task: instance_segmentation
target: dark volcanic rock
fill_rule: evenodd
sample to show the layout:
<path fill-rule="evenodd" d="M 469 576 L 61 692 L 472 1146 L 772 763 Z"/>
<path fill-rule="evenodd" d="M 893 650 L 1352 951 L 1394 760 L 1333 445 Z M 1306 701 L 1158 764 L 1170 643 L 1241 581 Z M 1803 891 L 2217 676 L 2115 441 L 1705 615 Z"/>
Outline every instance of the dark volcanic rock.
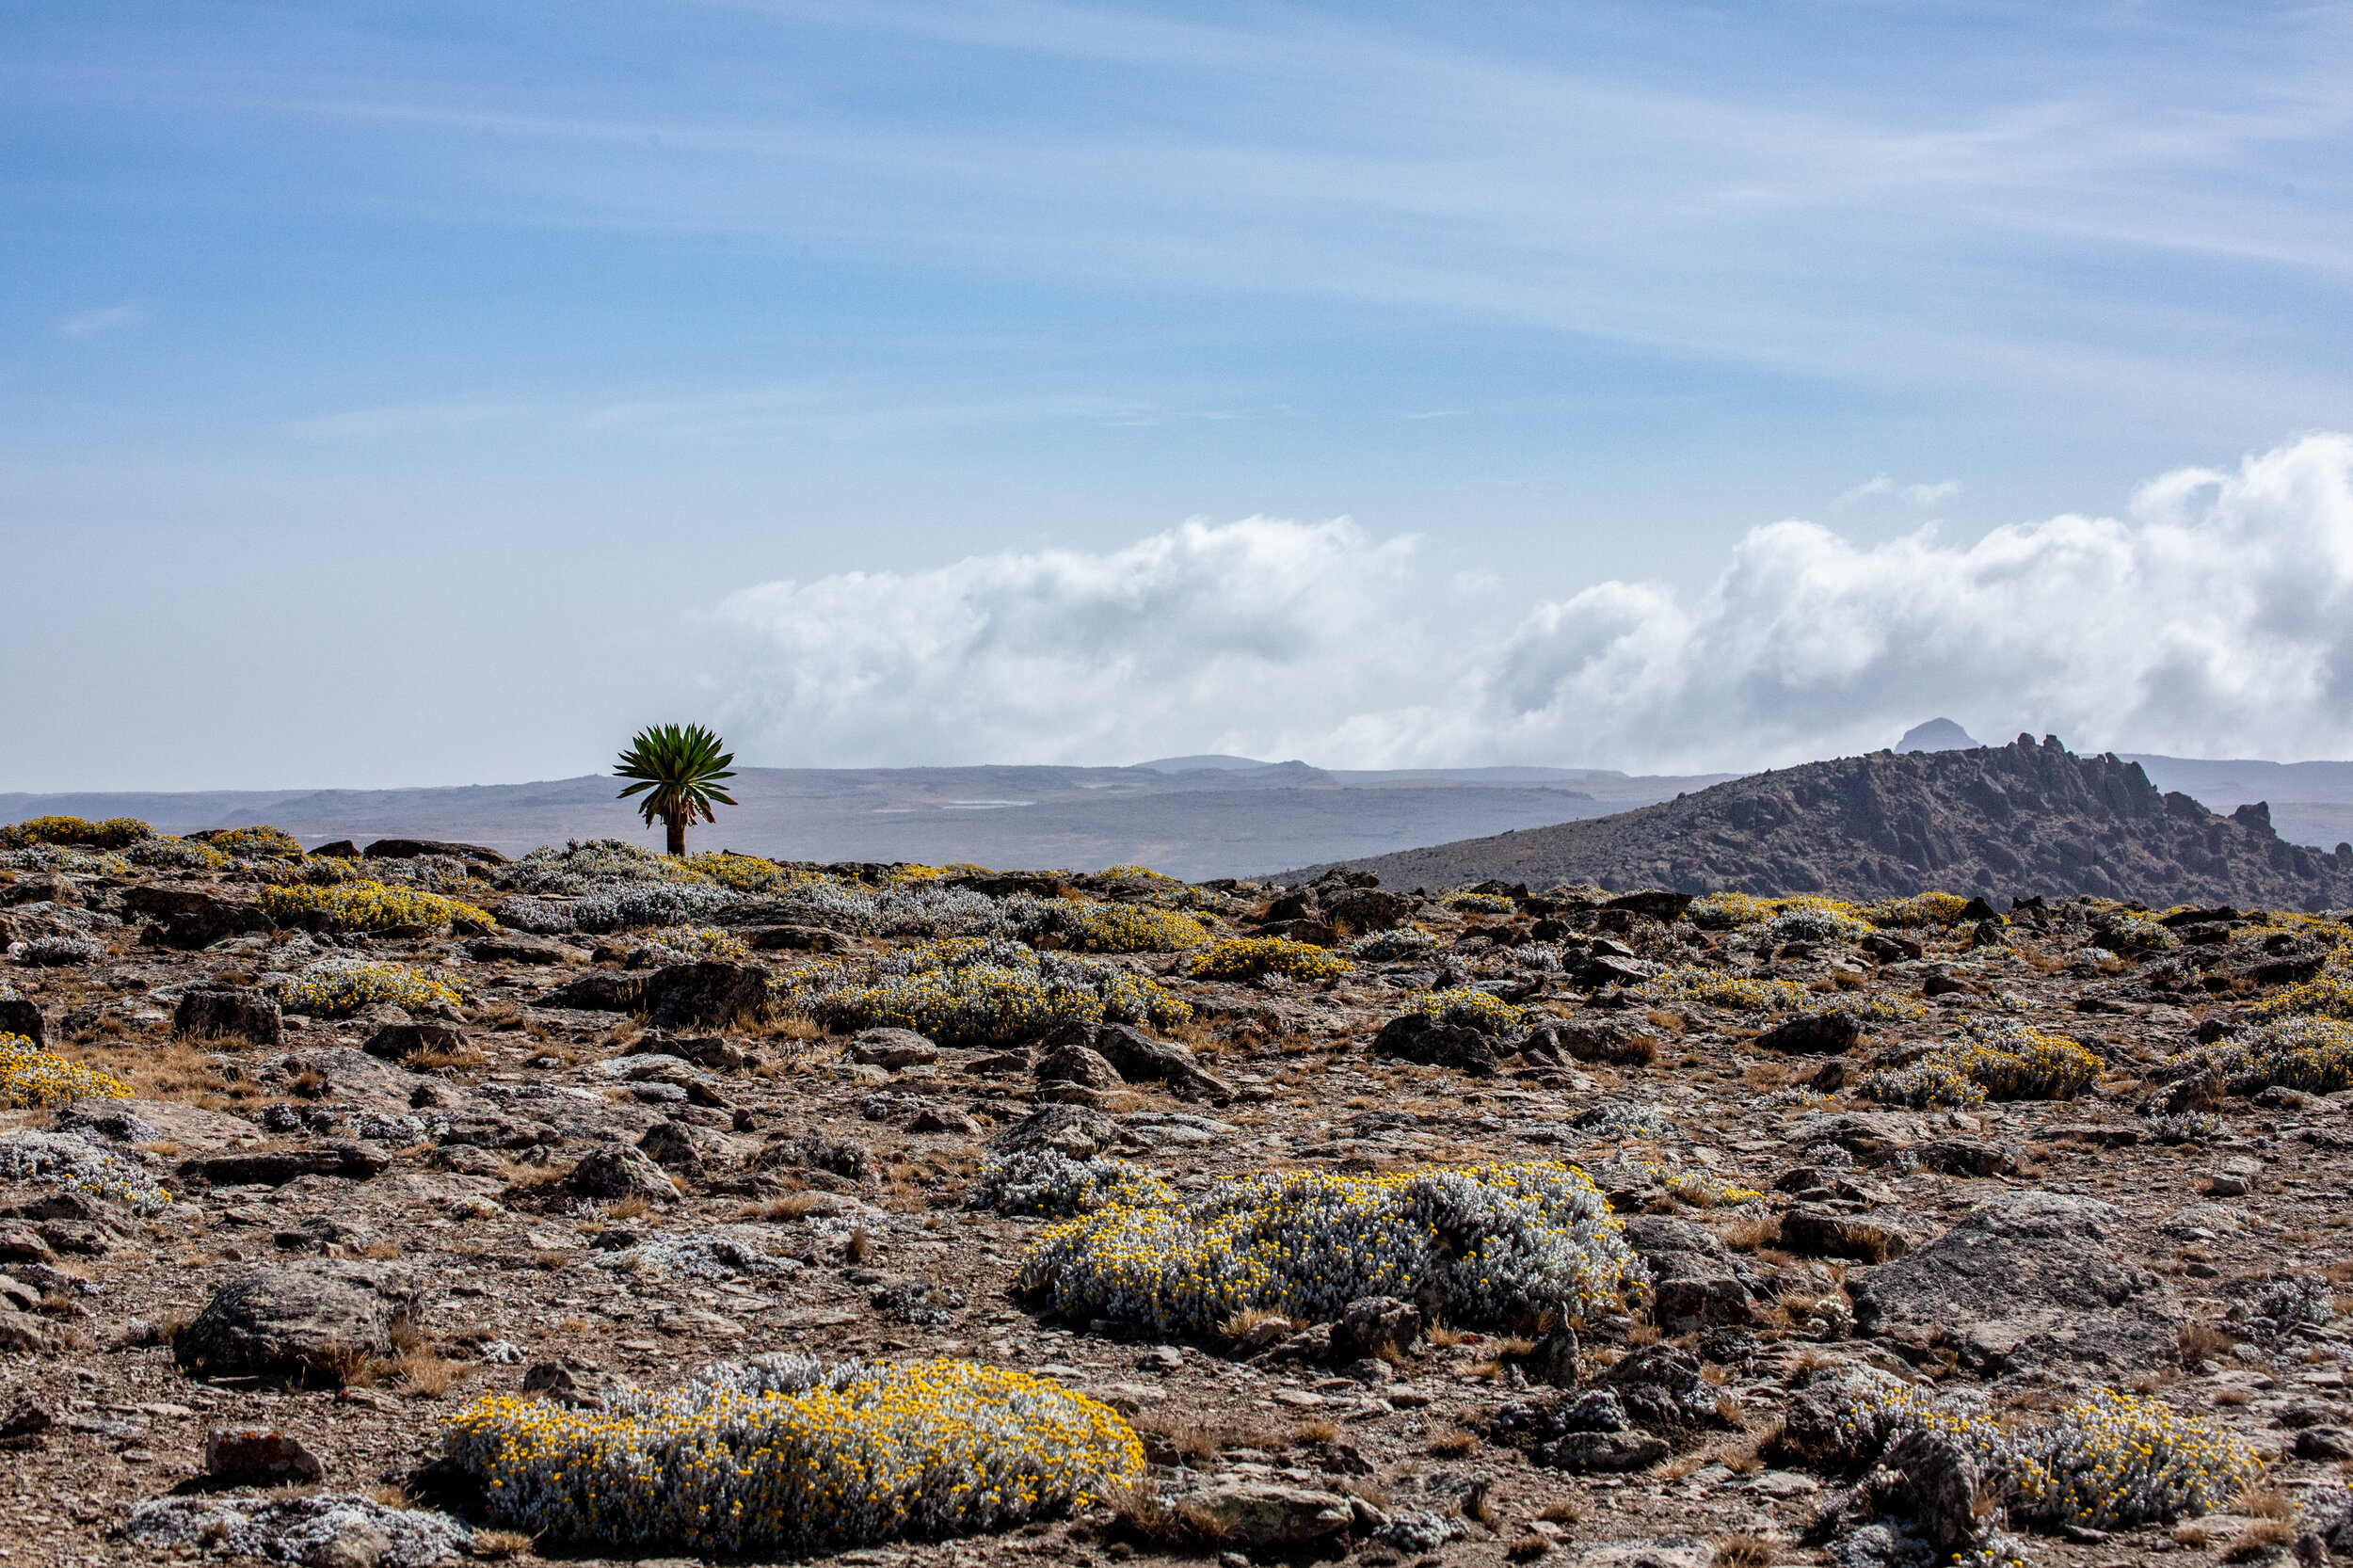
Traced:
<path fill-rule="evenodd" d="M 1476 1076 L 1491 1076 L 1497 1071 L 1498 1062 L 1491 1041 L 1476 1030 L 1436 1019 L 1421 1013 L 1406 1013 L 1384 1024 L 1371 1046 L 1372 1053 L 1420 1064 L 1455 1068 Z"/>
<path fill-rule="evenodd" d="M 1712 1231 L 1689 1223 L 1657 1216 L 1633 1215 L 1625 1220 L 1626 1241 L 1652 1270 L 1655 1319 L 1666 1333 L 1676 1336 L 1713 1323 L 1744 1324 L 1752 1320 L 1754 1301 L 1737 1273 L 1729 1249 Z"/>
<path fill-rule="evenodd" d="M 422 1293 L 417 1280 L 406 1271 L 380 1264 L 336 1260 L 251 1270 L 235 1275 L 217 1291 L 200 1314 L 173 1338 L 174 1360 L 193 1375 L 211 1378 L 306 1373 L 331 1378 L 340 1374 L 342 1358 L 356 1355 L 390 1356 L 395 1322 L 413 1314 Z"/>
<path fill-rule="evenodd" d="M 2157 1275 L 2118 1262 L 2117 1214 L 2094 1199 L 2027 1191 L 2009 1196 L 1970 1214 L 1946 1234 L 1894 1262 L 1850 1276 L 1849 1286 L 1860 1331 L 1956 1350 L 1964 1366 L 1992 1371 L 2067 1365 L 2116 1371 L 2177 1365 L 2181 1308 Z"/>
<path fill-rule="evenodd" d="M 1233 1086 L 1200 1065 L 1187 1047 L 1156 1038 L 1130 1025 L 1109 1023 L 1092 1027 L 1080 1024 L 1065 1025 L 1046 1037 L 1043 1044 L 1048 1050 L 1065 1045 L 1082 1045 L 1101 1056 L 1126 1082 L 1163 1082 L 1180 1098 L 1224 1102 L 1233 1098 Z"/>
<path fill-rule="evenodd" d="M 2314 910 L 2353 904 L 2353 855 L 2322 852 L 2281 840 L 2261 803 L 2220 817 L 2184 793 L 2160 793 L 2138 766 L 2110 756 L 2080 757 L 2024 735 L 2008 746 L 1845 758 L 1755 775 L 1618 815 L 1346 862 L 1394 888 L 1459 886 L 1490 877 L 1532 885 L 1594 881 L 1610 889 L 1657 885 L 1689 893 L 1730 888 L 1767 896 L 1818 891 L 1874 898 L 1941 888 L 1963 893 L 2136 896 L 2159 908 L 2176 904 Z"/>
<path fill-rule="evenodd" d="M 1759 1034 L 1753 1043 L 1755 1047 L 1786 1052 L 1837 1056 L 1847 1053 L 1861 1040 L 1864 1032 L 1862 1022 L 1849 1012 L 1833 1011 L 1795 1016 Z"/>
<path fill-rule="evenodd" d="M 656 1025 L 715 1027 L 729 1025 L 760 1016 L 767 1009 L 769 971 L 758 965 L 706 960 L 657 969 L 646 983 L 641 1006 Z"/>

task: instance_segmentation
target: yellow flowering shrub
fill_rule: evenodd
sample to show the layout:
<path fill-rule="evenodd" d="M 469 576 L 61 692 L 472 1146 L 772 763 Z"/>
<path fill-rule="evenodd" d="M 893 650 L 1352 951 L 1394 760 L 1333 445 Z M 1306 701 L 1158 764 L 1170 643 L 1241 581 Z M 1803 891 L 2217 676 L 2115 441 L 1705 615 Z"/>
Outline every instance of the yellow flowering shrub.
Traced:
<path fill-rule="evenodd" d="M 1737 891 L 1726 890 L 1700 895 L 1687 908 L 1687 919 L 1703 929 L 1727 930 L 1762 922 L 1779 911 L 1776 901 Z"/>
<path fill-rule="evenodd" d="M 1584 1171 L 1552 1161 L 1353 1175 L 1309 1170 L 1265 1173 L 1220 1183 L 1183 1204 L 1113 1205 L 1045 1230 L 1024 1258 L 1020 1281 L 1026 1289 L 1048 1291 L 1065 1320 L 1112 1319 L 1161 1333 L 1209 1333 L 1239 1312 L 1262 1309 L 1306 1320 L 1334 1320 L 1351 1300 L 1380 1294 L 1425 1301 L 1450 1322 L 1527 1327 L 1547 1316 L 1575 1321 L 1609 1305 L 1633 1260 L 1618 1222 Z"/>
<path fill-rule="evenodd" d="M 1194 979 L 1217 981 L 1245 981 L 1273 972 L 1301 981 L 1322 980 L 1352 970 L 1352 963 L 1328 950 L 1283 937 L 1260 937 L 1224 938 L 1193 960 L 1187 972 Z"/>
<path fill-rule="evenodd" d="M 35 843 L 107 850 L 121 849 L 155 835 L 150 824 L 135 818 L 116 818 L 92 822 L 73 816 L 53 815 L 30 819 L 0 828 L 0 848 L 24 848 Z"/>
<path fill-rule="evenodd" d="M 1526 1010 L 1504 1001 L 1488 992 L 1468 986 L 1459 986 L 1420 993 L 1409 1005 L 1409 1009 L 1435 1019 L 1494 1035 L 1511 1032 L 1526 1025 Z"/>
<path fill-rule="evenodd" d="M 2222 1076 L 2229 1093 L 2250 1096 L 2275 1084 L 2313 1094 L 2331 1094 L 2353 1086 L 2353 1024 L 2331 1016 L 2279 1016 L 2244 1035 L 2202 1044 L 2170 1058 L 2156 1075 L 2168 1081 L 2211 1072 Z"/>
<path fill-rule="evenodd" d="M 1860 913 L 1873 924 L 1885 929 L 1914 929 L 1930 926 L 1946 927 L 1956 923 L 1970 903 L 1969 899 L 1949 892 L 1929 891 L 1902 898 L 1889 899 L 1865 906 Z"/>
<path fill-rule="evenodd" d="M 722 851 L 698 854 L 684 857 L 687 871 L 712 883 L 743 893 L 756 893 L 808 878 L 806 873 L 761 857 Z"/>
<path fill-rule="evenodd" d="M 1442 900 L 1445 906 L 1460 911 L 1477 913 L 1512 914 L 1518 906 L 1513 898 L 1505 895 L 1465 890 L 1447 893 Z"/>
<path fill-rule="evenodd" d="M 275 826 L 264 824 L 232 829 L 213 834 L 205 841 L 217 852 L 241 859 L 274 858 L 301 858 L 305 852 L 293 836 Z"/>
<path fill-rule="evenodd" d="M 643 929 L 630 934 L 634 940 L 695 960 L 709 959 L 734 961 L 748 961 L 752 952 L 744 939 L 719 927 L 695 927 L 680 925 Z"/>
<path fill-rule="evenodd" d="M 1993 1100 L 2071 1099 L 2090 1086 L 2104 1067 L 2100 1058 L 2075 1041 L 2036 1031 L 2012 1021 L 1993 1021 L 1974 1017 L 1964 1020 L 1965 1039 L 1945 1046 L 1908 1067 L 1873 1074 L 1863 1086 L 1866 1095 L 1882 1104 L 1968 1107 Z"/>
<path fill-rule="evenodd" d="M 346 1016 L 379 1001 L 411 1009 L 458 1005 L 463 999 L 453 984 L 430 972 L 391 963 L 345 959 L 324 962 L 278 983 L 272 990 L 284 1011 L 325 1017 Z"/>
<path fill-rule="evenodd" d="M 1041 1515 L 1086 1508 L 1143 1477 L 1145 1453 L 1131 1427 L 1112 1408 L 1029 1373 L 953 1360 L 827 1368 L 807 1357 L 780 1355 L 712 1369 L 671 1393 L 622 1395 L 605 1411 L 578 1411 L 503 1395 L 481 1399 L 452 1419 L 444 1440 L 449 1459 L 482 1484 L 491 1518 L 551 1542 L 634 1553 L 655 1547 L 706 1554 L 802 1555 L 905 1538 L 924 1539 L 1009 1528 Z"/>
<path fill-rule="evenodd" d="M 1208 941 L 1209 930 L 1192 917 L 1144 905 L 1092 903 L 1070 899 L 1042 900 L 1037 907 L 1042 925 L 1058 933 L 1069 949 L 1080 952 L 1112 953 L 1178 951 Z"/>
<path fill-rule="evenodd" d="M 1803 1009 L 1815 997 L 1803 984 L 1794 981 L 1756 979 L 1705 966 L 1680 965 L 1644 983 L 1637 991 L 1645 1000 L 1661 1005 L 1687 1002 L 1746 1013 L 1795 1011 Z"/>
<path fill-rule="evenodd" d="M 2158 1400 L 2096 1388 L 2089 1398 L 2064 1411 L 2055 1422 L 2008 1446 L 2012 1516 L 2057 1527 L 2112 1530 L 2212 1511 L 2260 1478 L 2264 1462 L 2248 1443 L 2207 1420 L 2183 1416 Z"/>
<path fill-rule="evenodd" d="M 0 1106 L 15 1109 L 35 1109 L 79 1099 L 131 1097 L 132 1087 L 105 1072 L 64 1059 L 17 1033 L 0 1033 Z"/>
<path fill-rule="evenodd" d="M 1105 868 L 1098 875 L 1109 878 L 1139 879 L 1176 883 L 1180 880 L 1141 864 L 1119 864 Z"/>
<path fill-rule="evenodd" d="M 263 887 L 257 900 L 264 913 L 279 923 L 336 932 L 377 932 L 396 929 L 470 925 L 488 929 L 496 922 L 481 908 L 441 895 L 370 880 L 350 880 L 325 886 L 300 885 Z"/>
<path fill-rule="evenodd" d="M 1190 1019 L 1193 1009 L 1152 979 L 1104 961 L 1035 951 L 1003 938 L 958 937 L 922 943 L 869 965 L 818 966 L 778 977 L 772 984 L 781 1002 L 842 1028 L 902 1027 L 952 1047 L 1006 1044 L 1036 1037 L 1066 1023 L 1121 1022 L 1167 1029 Z"/>
<path fill-rule="evenodd" d="M 168 836 L 158 836 L 138 840 L 124 852 L 123 858 L 135 865 L 159 869 L 222 870 L 232 864 L 231 858 L 200 840 Z"/>

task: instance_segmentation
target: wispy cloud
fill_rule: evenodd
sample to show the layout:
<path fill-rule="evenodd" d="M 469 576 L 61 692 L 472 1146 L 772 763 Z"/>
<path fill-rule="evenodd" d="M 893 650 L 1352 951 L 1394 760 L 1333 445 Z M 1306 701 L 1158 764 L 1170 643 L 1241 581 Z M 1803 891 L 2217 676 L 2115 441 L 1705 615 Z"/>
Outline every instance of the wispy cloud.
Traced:
<path fill-rule="evenodd" d="M 1884 497 L 1897 499 L 1913 506 L 1929 507 L 1961 493 L 1964 486 L 1958 479 L 1931 483 L 1899 484 L 1885 474 L 1881 474 L 1839 495 L 1836 503 L 1843 507 L 1870 498 Z"/>
<path fill-rule="evenodd" d="M 429 401 L 345 410 L 303 418 L 288 423 L 287 432 L 301 438 L 327 440 L 371 441 L 448 432 L 548 416 L 552 411 L 546 406 L 513 399 L 461 399 L 445 401 Z"/>
<path fill-rule="evenodd" d="M 145 319 L 145 310 L 137 304 L 125 303 L 75 312 L 59 321 L 55 328 L 58 335 L 69 338 L 80 338 L 127 328 L 137 325 Z"/>

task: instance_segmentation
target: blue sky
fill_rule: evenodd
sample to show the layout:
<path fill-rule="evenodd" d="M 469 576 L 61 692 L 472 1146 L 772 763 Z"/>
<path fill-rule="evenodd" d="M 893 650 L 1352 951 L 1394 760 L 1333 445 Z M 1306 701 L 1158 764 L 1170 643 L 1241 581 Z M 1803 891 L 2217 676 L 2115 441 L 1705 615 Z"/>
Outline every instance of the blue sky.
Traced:
<path fill-rule="evenodd" d="M 635 723 L 697 711 L 740 718 L 752 761 L 1097 760 L 1209 749 L 1316 748 L 1332 763 L 1394 759 L 1643 763 L 1625 728 L 1372 726 L 1356 705 L 1318 708 L 1333 671 L 1303 664 L 1296 714 L 1241 721 L 1140 674 L 1127 728 L 995 713 L 1024 694 L 943 680 L 904 745 L 782 700 L 774 648 L 857 643 L 811 606 L 863 603 L 826 584 L 939 580 L 958 563 L 1067 552 L 1107 561 L 1189 520 L 1352 519 L 1368 548 L 1411 536 L 1423 603 L 1502 625 L 1609 583 L 1707 596 L 1756 528 L 1805 518 L 1868 552 L 1934 521 L 1947 545 L 2065 513 L 2120 514 L 2145 481 L 2353 426 L 2353 10 L 2342 5 L 1151 6 L 718 3 L 288 6 L 128 0 L 98 8 L 0 4 L 0 514 L 14 633 L 0 721 L 47 743 L 0 758 L 0 789 L 463 782 L 549 776 L 599 767 Z M 1712 760 L 1734 766 L 1846 737 L 1836 691 L 1761 729 L 1734 721 Z M 784 583 L 762 602 L 800 619 L 746 652 L 741 596 Z M 2134 741 L 2257 744 L 2273 736 L 2194 730 Z M 1417 694 L 1417 712 L 1473 703 L 1451 689 Z"/>

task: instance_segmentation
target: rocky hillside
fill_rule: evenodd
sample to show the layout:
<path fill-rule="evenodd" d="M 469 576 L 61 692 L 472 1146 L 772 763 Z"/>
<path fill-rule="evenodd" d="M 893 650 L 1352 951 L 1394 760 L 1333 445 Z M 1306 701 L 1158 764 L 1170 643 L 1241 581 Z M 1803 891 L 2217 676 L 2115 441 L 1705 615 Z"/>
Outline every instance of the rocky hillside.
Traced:
<path fill-rule="evenodd" d="M 1441 888 L 1496 878 L 1534 887 L 1590 880 L 1610 888 L 1661 887 L 1682 890 L 1818 891 L 1874 898 L 1940 888 L 2019 896 L 2091 894 L 2144 900 L 2158 906 L 2193 902 L 2318 910 L 2353 904 L 2353 849 L 2322 853 L 2279 839 L 2261 802 L 2221 817 L 2184 793 L 2160 793 L 2136 762 L 2070 754 L 2054 736 L 2038 744 L 2024 734 L 2010 746 L 1844 758 L 1755 775 L 1618 815 L 1356 860 L 1348 869 L 1378 873 L 1384 886 Z"/>

